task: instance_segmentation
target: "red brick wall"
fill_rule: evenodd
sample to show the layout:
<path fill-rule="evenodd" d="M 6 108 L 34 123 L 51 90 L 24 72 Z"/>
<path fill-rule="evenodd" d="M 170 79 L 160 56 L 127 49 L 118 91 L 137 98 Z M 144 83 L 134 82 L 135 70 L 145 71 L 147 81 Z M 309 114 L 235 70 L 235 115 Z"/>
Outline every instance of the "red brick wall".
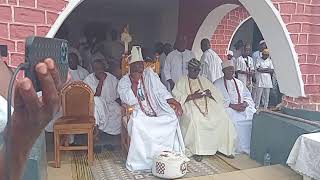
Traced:
<path fill-rule="evenodd" d="M 305 91 L 307 96 L 304 98 L 283 97 L 283 105 L 290 108 L 298 108 L 316 111 L 320 111 L 320 0 L 273 0 L 274 5 L 279 11 L 286 25 L 299 57 L 299 62 L 303 80 L 305 84 Z M 225 58 L 225 52 L 231 39 L 231 36 L 240 23 L 250 15 L 247 12 L 244 7 L 239 7 L 227 14 L 220 23 L 212 37 L 212 48 L 223 58 Z"/>
<path fill-rule="evenodd" d="M 0 0 L 0 44 L 4 44 L 8 45 L 9 55 L 7 58 L 4 58 L 10 66 L 16 66 L 24 61 L 24 42 L 26 37 L 32 35 L 45 36 L 55 21 L 59 14 L 69 1 L 67 0 Z"/>
<path fill-rule="evenodd" d="M 228 47 L 229 42 L 231 41 L 232 35 L 236 29 L 244 20 L 250 16 L 246 9 L 242 6 L 239 7 L 229 12 L 222 20 L 219 24 L 213 35 L 211 40 L 212 48 L 222 59 L 226 59 L 226 51 Z"/>
<path fill-rule="evenodd" d="M 305 84 L 305 91 L 308 97 L 304 98 L 296 98 L 284 97 L 284 104 L 291 108 L 299 108 L 320 111 L 320 0 L 308 0 L 292 1 L 274 0 L 274 4 L 279 10 L 285 22 L 290 33 L 291 38 L 294 44 L 295 44 L 295 48 L 299 56 L 299 62 L 303 80 Z"/>

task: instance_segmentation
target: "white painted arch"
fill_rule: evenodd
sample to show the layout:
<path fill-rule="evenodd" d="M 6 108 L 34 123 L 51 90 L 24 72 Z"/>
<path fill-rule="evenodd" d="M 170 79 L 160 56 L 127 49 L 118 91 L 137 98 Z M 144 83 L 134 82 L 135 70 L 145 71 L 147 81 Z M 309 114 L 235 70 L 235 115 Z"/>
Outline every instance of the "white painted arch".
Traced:
<path fill-rule="evenodd" d="M 258 26 L 270 49 L 272 55 L 279 86 L 281 92 L 288 96 L 294 97 L 305 96 L 303 80 L 299 66 L 297 53 L 296 53 L 288 31 L 285 24 L 282 19 L 280 14 L 277 9 L 273 5 L 271 0 L 239 0 L 242 5 L 246 8 Z M 232 10 L 238 7 L 238 5 L 230 4 L 225 4 L 216 8 L 211 12 L 209 14 L 201 26 L 196 36 L 192 49 L 199 59 L 201 55 L 200 44 L 201 39 L 206 38 L 211 38 L 211 37 L 219 23 L 226 14 Z M 46 37 L 54 37 L 65 20 L 73 10 L 81 4 L 85 0 L 70 0 L 66 7 L 59 16 L 48 33 Z"/>
<path fill-rule="evenodd" d="M 200 47 L 200 43 L 202 39 L 207 38 L 207 39 L 211 39 L 217 27 L 222 20 L 224 16 L 228 14 L 231 11 L 239 7 L 239 5 L 231 4 L 225 4 L 218 7 L 211 11 L 201 25 L 195 37 L 194 42 L 192 47 L 192 51 L 193 51 L 197 59 L 201 59 L 200 58 L 202 54 L 202 51 Z"/>
<path fill-rule="evenodd" d="M 247 10 L 258 26 L 270 50 L 280 90 L 284 94 L 291 97 L 298 97 L 305 96 L 304 85 L 298 61 L 298 57 L 285 24 L 279 12 L 274 6 L 270 0 L 238 0 Z M 196 36 L 192 49 L 199 58 L 202 53 L 200 47 L 200 41 L 204 38 L 211 38 L 215 30 L 219 23 L 226 14 L 237 7 L 237 5 L 234 6 L 225 4 L 211 11 L 201 26 Z M 218 16 L 217 13 L 221 13 Z"/>
<path fill-rule="evenodd" d="M 56 34 L 62 25 L 63 23 L 66 19 L 72 12 L 74 10 L 85 0 L 70 0 L 66 7 L 65 7 L 56 20 L 47 34 L 46 37 L 51 38 L 53 38 Z"/>
<path fill-rule="evenodd" d="M 249 17 L 245 18 L 236 28 L 232 35 L 231 36 L 230 40 L 228 44 L 228 48 L 226 49 L 230 50 L 231 48 L 231 44 L 234 37 L 241 26 L 250 19 L 252 18 L 250 15 Z"/>

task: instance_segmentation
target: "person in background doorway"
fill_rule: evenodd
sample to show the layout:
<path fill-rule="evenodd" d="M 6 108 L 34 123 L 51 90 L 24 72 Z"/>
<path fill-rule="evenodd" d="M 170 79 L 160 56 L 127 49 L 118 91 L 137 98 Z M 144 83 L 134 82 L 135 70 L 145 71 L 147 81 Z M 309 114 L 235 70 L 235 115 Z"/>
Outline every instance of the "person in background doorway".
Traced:
<path fill-rule="evenodd" d="M 233 51 L 229 50 L 227 50 L 227 60 L 231 60 L 234 64 L 236 64 L 236 60 L 233 55 Z"/>
<path fill-rule="evenodd" d="M 256 67 L 256 62 L 257 64 L 258 59 L 262 57 L 262 51 L 267 48 L 266 42 L 263 40 L 262 39 L 259 43 L 259 47 L 258 50 L 253 53 L 252 56 L 254 67 Z M 256 72 L 253 76 L 253 81 L 252 96 L 254 100 L 256 96 L 257 82 L 258 77 Z"/>
<path fill-rule="evenodd" d="M 234 58 L 236 59 L 242 55 L 243 54 L 243 50 L 244 44 L 242 40 L 238 40 L 234 45 L 234 51 L 233 49 Z"/>
<path fill-rule="evenodd" d="M 187 75 L 188 71 L 187 69 L 188 63 L 188 61 L 195 57 L 195 56 L 193 52 L 187 49 L 187 37 L 183 36 L 179 36 L 177 43 L 177 49 L 168 54 L 168 55 L 165 62 L 164 71 L 166 81 L 168 82 L 170 86 L 170 90 L 174 89 L 175 84 L 178 80 L 178 79 L 184 75 Z"/>
<path fill-rule="evenodd" d="M 226 111 L 234 124 L 237 132 L 238 136 L 236 143 L 236 153 L 243 153 L 250 154 L 250 145 L 252 124 L 253 114 L 256 112 L 255 105 L 251 96 L 251 94 L 245 84 L 241 81 L 233 77 L 235 72 L 234 67 L 232 61 L 224 61 L 222 66 L 223 66 L 224 77 L 218 80 L 214 84 L 218 90 L 219 89 L 222 94 L 224 98 L 224 104 Z"/>
<path fill-rule="evenodd" d="M 271 60 L 269 57 L 269 51 L 268 49 L 264 49 L 262 52 L 262 57 L 258 59 L 256 66 L 257 76 L 258 76 L 257 80 L 257 84 L 256 95 L 255 100 L 254 98 L 256 108 L 258 109 L 260 106 L 261 97 L 263 98 L 264 108 L 266 109 L 268 108 L 269 100 L 270 89 L 273 88 L 272 79 L 271 80 L 272 75 L 274 72 L 274 68 Z"/>
<path fill-rule="evenodd" d="M 201 49 L 203 52 L 203 54 L 200 61 L 202 65 L 201 71 L 200 74 L 205 77 L 210 81 L 213 83 L 214 83 L 214 81 L 222 77 L 223 77 L 223 75 L 221 65 L 222 61 L 218 55 L 211 49 L 211 45 L 209 40 L 207 39 L 203 39 L 201 42 Z"/>
<path fill-rule="evenodd" d="M 262 51 L 265 49 L 267 49 L 267 46 L 265 41 L 263 40 L 262 39 L 259 43 L 259 49 L 252 54 L 252 57 L 254 65 L 255 66 L 258 59 L 262 57 Z"/>
<path fill-rule="evenodd" d="M 252 92 L 253 82 L 252 78 L 255 70 L 252 58 L 249 56 L 251 53 L 251 49 L 250 45 L 246 44 L 244 47 L 243 54 L 239 57 L 237 58 L 235 67 L 236 71 L 236 77 L 245 84 L 249 88 L 250 92 Z"/>
<path fill-rule="evenodd" d="M 118 63 L 120 65 L 122 58 L 123 53 L 124 55 L 124 45 L 119 41 L 120 36 L 117 31 L 113 29 L 110 33 L 111 41 L 106 42 L 104 45 L 105 50 L 105 54 L 110 61 L 114 63 Z"/>

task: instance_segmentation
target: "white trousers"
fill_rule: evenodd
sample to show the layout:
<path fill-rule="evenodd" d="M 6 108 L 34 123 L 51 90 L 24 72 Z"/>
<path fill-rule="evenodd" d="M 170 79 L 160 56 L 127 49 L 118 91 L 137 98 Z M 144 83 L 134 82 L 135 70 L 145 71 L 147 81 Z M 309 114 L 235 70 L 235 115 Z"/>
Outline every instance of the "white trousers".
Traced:
<path fill-rule="evenodd" d="M 270 88 L 263 88 L 259 87 L 256 89 L 255 100 L 254 98 L 256 108 L 257 110 L 260 106 L 261 99 L 262 97 L 262 101 L 265 109 L 268 108 L 269 100 Z"/>

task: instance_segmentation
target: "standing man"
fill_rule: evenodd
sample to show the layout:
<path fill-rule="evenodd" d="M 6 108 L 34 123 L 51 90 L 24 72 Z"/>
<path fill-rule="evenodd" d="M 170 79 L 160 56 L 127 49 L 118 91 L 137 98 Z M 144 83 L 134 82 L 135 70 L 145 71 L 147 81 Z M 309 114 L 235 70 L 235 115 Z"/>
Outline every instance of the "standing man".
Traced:
<path fill-rule="evenodd" d="M 177 49 L 168 54 L 164 68 L 164 72 L 166 81 L 168 82 L 170 86 L 170 90 L 174 89 L 175 84 L 178 80 L 178 79 L 184 75 L 187 75 L 188 72 L 187 67 L 188 61 L 195 57 L 194 53 L 186 48 L 187 46 L 187 40 L 185 36 L 184 37 L 180 36 L 177 43 Z"/>
<path fill-rule="evenodd" d="M 258 59 L 262 57 L 262 51 L 265 49 L 267 49 L 267 46 L 265 41 L 263 40 L 262 39 L 259 43 L 259 49 L 252 54 L 252 57 L 254 65 L 255 66 Z"/>
<path fill-rule="evenodd" d="M 233 61 L 234 64 L 236 64 L 236 60 L 233 55 L 233 51 L 229 50 L 227 50 L 227 59 Z"/>
<path fill-rule="evenodd" d="M 239 57 L 236 62 L 236 77 L 245 84 L 249 89 L 251 93 L 252 91 L 252 85 L 253 87 L 252 77 L 254 73 L 254 66 L 252 58 L 249 56 L 251 52 L 251 48 L 250 45 L 246 44 L 244 47 L 244 50 L 242 56 Z"/>
<path fill-rule="evenodd" d="M 168 43 L 165 43 L 162 48 L 162 54 L 160 56 L 160 60 L 161 72 L 160 70 L 161 74 L 161 80 L 164 85 L 169 89 L 168 87 L 169 87 L 167 82 L 166 82 L 164 69 L 165 65 L 165 62 L 167 57 L 169 53 L 173 51 L 172 45 Z"/>
<path fill-rule="evenodd" d="M 229 157 L 234 156 L 234 142 L 236 138 L 236 132 L 233 124 L 224 109 L 223 98 L 220 93 L 208 79 L 199 75 L 201 68 L 200 62 L 194 58 L 188 62 L 188 75 L 185 75 L 180 78 L 172 92 L 174 96 L 182 105 L 184 113 L 183 114 L 180 121 L 182 133 L 186 147 L 193 154 L 196 161 L 202 161 L 202 155 L 214 155 L 218 151 Z"/>
<path fill-rule="evenodd" d="M 125 75 L 119 82 L 118 89 L 122 102 L 132 107 L 133 111 L 128 122 L 128 133 L 131 139 L 126 165 L 127 169 L 131 171 L 144 170 L 151 170 L 153 158 L 156 152 L 169 151 L 184 152 L 184 145 L 177 116 L 182 115 L 182 110 L 181 106 L 172 96 L 161 82 L 159 76 L 150 68 L 144 69 L 144 64 L 141 52 L 141 48 L 138 46 L 133 46 L 131 52 L 131 58 L 129 61 L 130 73 Z M 170 105 L 175 107 L 173 110 Z"/>
<path fill-rule="evenodd" d="M 120 42 L 118 37 L 120 37 L 117 32 L 116 30 L 112 30 L 110 34 L 111 38 L 111 41 L 104 44 L 104 48 L 105 54 L 110 60 L 111 61 L 120 65 L 122 58 L 123 53 L 124 55 L 124 45 Z"/>
<path fill-rule="evenodd" d="M 201 42 L 201 49 L 203 52 L 203 54 L 200 61 L 202 65 L 201 72 L 200 74 L 205 77 L 210 81 L 213 83 L 214 83 L 214 81 L 222 77 L 223 77 L 223 75 L 221 65 L 222 61 L 218 55 L 211 49 L 210 41 L 207 39 L 203 39 Z"/>
<path fill-rule="evenodd" d="M 255 100 L 254 99 L 256 108 L 257 110 L 260 106 L 261 97 L 263 98 L 264 108 L 267 109 L 269 103 L 269 99 L 270 89 L 274 87 L 273 86 L 271 77 L 272 73 L 273 75 L 274 69 L 271 59 L 269 57 L 269 51 L 268 49 L 264 49 L 262 52 L 262 57 L 258 59 L 256 66 L 257 74 L 258 78 L 257 79 L 257 90 Z"/>
<path fill-rule="evenodd" d="M 252 99 L 251 94 L 245 84 L 241 81 L 233 77 L 234 75 L 234 66 L 232 61 L 223 61 L 223 69 L 224 77 L 217 80 L 214 84 L 216 88 L 220 90 L 224 98 L 224 104 L 226 111 L 234 124 L 237 132 L 238 136 L 236 144 L 236 153 L 245 153 L 250 154 L 250 145 L 252 124 L 253 114 L 256 112 L 255 105 Z"/>

